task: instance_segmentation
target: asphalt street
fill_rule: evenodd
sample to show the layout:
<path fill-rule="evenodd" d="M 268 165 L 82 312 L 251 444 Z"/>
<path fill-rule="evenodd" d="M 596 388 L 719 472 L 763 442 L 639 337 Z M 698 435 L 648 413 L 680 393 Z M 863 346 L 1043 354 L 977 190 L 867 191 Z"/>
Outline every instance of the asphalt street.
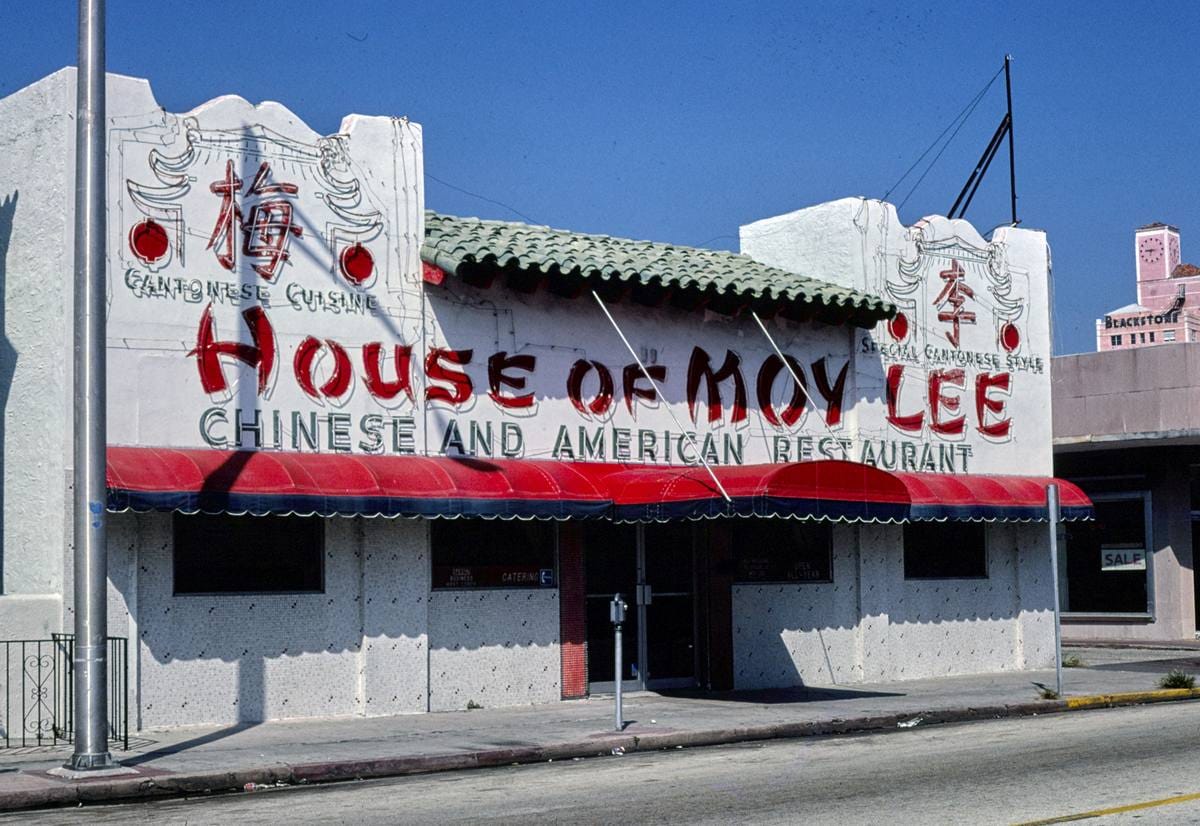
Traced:
<path fill-rule="evenodd" d="M 0 818 L 30 824 L 155 822 L 171 824 L 228 823 L 731 823 L 882 824 L 933 823 L 1014 824 L 1136 806 L 1101 816 L 1091 822 L 1200 823 L 1200 783 L 1196 750 L 1200 737 L 1200 703 L 1181 703 L 906 730 L 897 733 L 675 751 L 305 788 L 272 789 L 206 798 L 28 813 Z M 1182 802 L 1164 802 L 1187 794 L 1193 797 Z"/>

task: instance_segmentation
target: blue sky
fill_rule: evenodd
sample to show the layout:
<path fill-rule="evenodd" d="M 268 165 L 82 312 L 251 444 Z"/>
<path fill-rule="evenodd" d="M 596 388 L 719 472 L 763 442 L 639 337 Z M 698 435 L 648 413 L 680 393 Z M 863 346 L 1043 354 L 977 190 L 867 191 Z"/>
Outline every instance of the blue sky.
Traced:
<path fill-rule="evenodd" d="M 665 3 L 258 3 L 109 0 L 109 70 L 149 78 L 162 105 L 181 112 L 222 93 L 282 101 L 322 133 L 335 131 L 345 113 L 407 115 L 424 126 L 428 206 L 444 212 L 548 223 L 572 229 L 735 249 L 738 224 L 848 194 L 881 197 L 999 68 L 1005 53 L 1013 53 L 1019 213 L 1025 225 L 1048 230 L 1054 259 L 1056 353 L 1094 349 L 1094 318 L 1133 299 L 1133 228 L 1157 220 L 1181 227 L 1184 261 L 1200 262 L 1200 202 L 1191 191 L 1200 147 L 1200 97 L 1192 89 L 1200 73 L 1200 4 L 1030 3 L 899 5 L 776 3 L 737 4 Z M 75 3 L 62 0 L 40 4 L 2 0 L 0 7 L 0 96 L 75 60 Z M 906 222 L 947 210 L 1003 113 L 1003 85 L 998 81 L 900 212 Z M 1000 157 L 967 216 L 984 232 L 1008 219 L 1007 166 Z M 910 194 L 914 174 L 888 199 L 898 203 Z"/>

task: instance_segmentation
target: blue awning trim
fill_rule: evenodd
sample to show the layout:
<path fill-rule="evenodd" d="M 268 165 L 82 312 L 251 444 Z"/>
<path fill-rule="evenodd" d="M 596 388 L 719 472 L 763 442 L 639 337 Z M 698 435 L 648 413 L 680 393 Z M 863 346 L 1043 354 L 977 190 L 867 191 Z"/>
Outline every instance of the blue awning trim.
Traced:
<path fill-rule="evenodd" d="M 205 492 L 145 492 L 109 488 L 106 508 L 111 512 L 171 512 L 237 515 L 359 516 L 446 518 L 469 517 L 511 519 L 588 519 L 609 518 L 612 506 L 605 502 L 580 502 L 512 499 L 444 499 L 338 496 L 315 496 Z"/>

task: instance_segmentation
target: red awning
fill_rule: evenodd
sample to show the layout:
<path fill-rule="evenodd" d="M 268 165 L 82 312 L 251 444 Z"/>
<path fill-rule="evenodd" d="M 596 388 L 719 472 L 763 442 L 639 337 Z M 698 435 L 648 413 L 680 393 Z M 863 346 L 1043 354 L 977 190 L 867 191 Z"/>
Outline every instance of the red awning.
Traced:
<path fill-rule="evenodd" d="M 623 467 L 599 478 L 597 486 L 613 497 L 615 519 L 623 521 L 652 521 L 732 515 L 813 518 L 874 522 L 947 520 L 970 521 L 1046 521 L 1046 488 L 1051 482 L 1059 485 L 1061 518 L 1070 521 L 1091 518 L 1092 502 L 1074 483 L 1047 477 L 991 476 L 893 472 L 858 463 L 830 460 L 798 463 L 714 467 L 713 472 L 732 501 L 726 501 L 705 467 Z"/>
<path fill-rule="evenodd" d="M 605 516 L 610 504 L 585 476 L 568 463 L 405 456 L 401 457 L 128 447 L 108 448 L 109 507 L 115 510 L 269 514 L 397 516 L 482 516 L 508 518 L 556 518 Z"/>
<path fill-rule="evenodd" d="M 865 521 L 897 521 L 905 518 L 909 497 L 903 485 L 894 475 L 867 465 L 838 461 L 818 461 L 801 463 L 714 467 L 714 473 L 731 501 L 726 501 L 709 473 L 703 466 L 667 467 L 626 466 L 603 477 L 597 485 L 608 492 L 614 502 L 614 518 L 623 521 L 653 521 L 733 515 L 752 516 L 787 516 Z"/>
<path fill-rule="evenodd" d="M 1062 519 L 1090 518 L 1091 503 L 1075 484 L 1043 477 L 977 476 L 890 472 L 858 463 L 835 461 L 714 467 L 728 501 L 704 467 L 676 467 L 507 459 L 488 460 L 409 456 L 372 456 L 124 447 L 110 447 L 108 457 L 109 508 L 117 510 L 223 513 L 449 517 L 468 516 L 511 518 L 609 518 L 621 521 L 662 521 L 728 516 L 788 517 L 873 522 L 924 520 L 1034 521 L 1046 519 L 1046 485 L 1059 484 Z"/>
<path fill-rule="evenodd" d="M 1056 483 L 1059 489 L 1060 511 L 1063 519 L 1070 521 L 1091 518 L 1092 502 L 1080 488 L 1065 480 L 1043 477 L 1011 476 L 962 476 L 908 472 L 892 474 L 905 484 L 910 498 L 910 519 L 921 520 L 1000 518 L 988 514 L 1005 514 L 1008 520 L 1038 521 L 1046 519 L 1046 490 L 1049 483 Z"/>

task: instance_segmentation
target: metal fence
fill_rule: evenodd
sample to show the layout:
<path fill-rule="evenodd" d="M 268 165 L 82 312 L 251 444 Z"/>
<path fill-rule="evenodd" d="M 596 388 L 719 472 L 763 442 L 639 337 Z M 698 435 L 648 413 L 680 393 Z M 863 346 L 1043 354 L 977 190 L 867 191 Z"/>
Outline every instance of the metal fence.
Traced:
<path fill-rule="evenodd" d="M 3 746 L 7 748 L 64 744 L 73 742 L 74 634 L 52 634 L 50 639 L 1 641 L 4 671 L 0 678 L 4 691 Z M 128 750 L 128 639 L 120 637 L 108 637 L 108 720 L 110 741 Z"/>

